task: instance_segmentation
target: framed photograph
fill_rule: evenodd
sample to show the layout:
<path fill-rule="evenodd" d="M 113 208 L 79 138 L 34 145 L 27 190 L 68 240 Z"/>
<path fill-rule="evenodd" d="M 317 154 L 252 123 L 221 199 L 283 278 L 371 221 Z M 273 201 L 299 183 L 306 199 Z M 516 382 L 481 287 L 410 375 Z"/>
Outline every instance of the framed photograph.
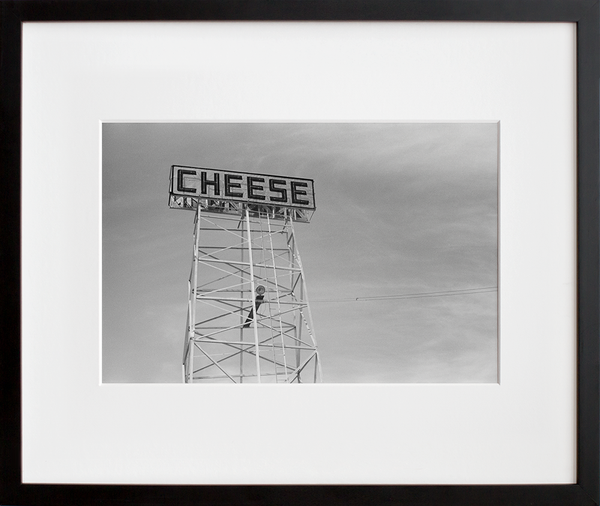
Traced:
<path fill-rule="evenodd" d="M 522 2 L 505 1 L 291 2 L 252 1 L 242 4 L 215 2 L 2 1 L 2 163 L 4 180 L 2 265 L 2 406 L 0 503 L 13 505 L 106 503 L 159 504 L 600 504 L 599 275 L 599 7 L 594 1 Z"/>

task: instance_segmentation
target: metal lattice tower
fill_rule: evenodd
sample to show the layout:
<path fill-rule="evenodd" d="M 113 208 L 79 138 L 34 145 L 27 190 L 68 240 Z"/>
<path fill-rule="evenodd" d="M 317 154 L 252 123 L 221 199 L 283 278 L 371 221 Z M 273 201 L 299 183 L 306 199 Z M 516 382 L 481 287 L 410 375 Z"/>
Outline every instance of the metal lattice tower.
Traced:
<path fill-rule="evenodd" d="M 170 196 L 170 207 L 195 209 L 193 251 L 189 280 L 189 296 L 183 356 L 184 382 L 237 383 L 312 383 L 321 381 L 321 368 L 307 295 L 305 279 L 294 231 L 294 221 L 309 221 L 310 217 L 304 210 L 248 203 Z"/>

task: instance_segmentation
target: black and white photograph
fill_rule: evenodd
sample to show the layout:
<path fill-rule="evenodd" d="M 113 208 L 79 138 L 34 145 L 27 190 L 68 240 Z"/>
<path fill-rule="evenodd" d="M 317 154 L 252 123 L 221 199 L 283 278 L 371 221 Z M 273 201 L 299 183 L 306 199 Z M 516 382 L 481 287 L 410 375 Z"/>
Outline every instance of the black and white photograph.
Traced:
<path fill-rule="evenodd" d="M 102 132 L 102 383 L 494 383 L 498 381 L 498 234 L 499 122 L 321 123 L 103 123 Z"/>

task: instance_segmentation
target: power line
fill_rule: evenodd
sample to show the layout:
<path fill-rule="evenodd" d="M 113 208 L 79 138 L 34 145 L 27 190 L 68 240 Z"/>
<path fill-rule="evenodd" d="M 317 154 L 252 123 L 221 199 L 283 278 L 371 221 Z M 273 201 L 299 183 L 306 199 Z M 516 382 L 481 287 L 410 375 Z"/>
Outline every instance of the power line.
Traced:
<path fill-rule="evenodd" d="M 497 286 L 493 286 L 491 287 L 481 287 L 465 289 L 430 292 L 426 292 L 392 295 L 377 295 L 362 297 L 335 299 L 312 299 L 311 302 L 347 302 L 370 301 L 384 300 L 405 299 L 418 298 L 439 297 L 461 295 L 465 295 L 485 293 L 495 292 L 497 290 Z"/>

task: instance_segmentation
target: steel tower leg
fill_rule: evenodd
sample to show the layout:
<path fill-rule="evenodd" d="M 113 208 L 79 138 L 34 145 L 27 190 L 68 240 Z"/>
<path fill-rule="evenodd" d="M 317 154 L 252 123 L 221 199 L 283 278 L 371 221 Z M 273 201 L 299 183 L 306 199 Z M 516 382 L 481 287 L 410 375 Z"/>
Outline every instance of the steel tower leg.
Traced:
<path fill-rule="evenodd" d="M 187 320 L 186 325 L 186 337 L 184 347 L 184 382 L 193 382 L 194 352 L 195 323 L 196 321 L 196 304 L 198 277 L 198 255 L 200 235 L 201 209 L 199 206 L 195 214 L 194 232 L 194 242 L 192 260 L 192 265 L 188 285 L 189 291 Z"/>

